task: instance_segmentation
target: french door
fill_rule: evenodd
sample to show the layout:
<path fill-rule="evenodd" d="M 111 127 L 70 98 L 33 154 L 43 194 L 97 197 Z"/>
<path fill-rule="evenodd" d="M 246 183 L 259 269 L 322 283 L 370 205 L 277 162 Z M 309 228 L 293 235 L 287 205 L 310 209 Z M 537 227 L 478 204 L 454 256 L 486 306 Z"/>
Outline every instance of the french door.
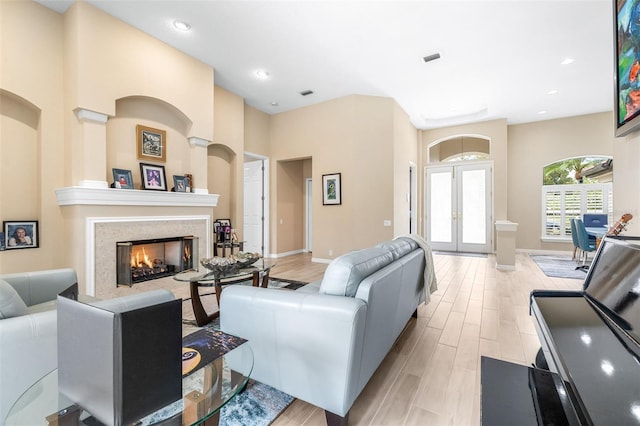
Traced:
<path fill-rule="evenodd" d="M 430 166 L 425 169 L 425 227 L 426 239 L 430 244 L 433 250 L 459 252 L 465 252 L 488 253 L 492 251 L 492 187 L 491 162 L 441 166 Z"/>

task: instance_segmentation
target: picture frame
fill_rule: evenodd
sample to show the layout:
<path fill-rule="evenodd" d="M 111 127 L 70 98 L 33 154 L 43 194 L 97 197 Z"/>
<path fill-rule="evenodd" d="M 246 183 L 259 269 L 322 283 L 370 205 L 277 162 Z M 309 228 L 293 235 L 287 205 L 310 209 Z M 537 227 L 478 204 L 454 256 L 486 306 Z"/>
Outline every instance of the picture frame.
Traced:
<path fill-rule="evenodd" d="M 131 170 L 112 168 L 113 180 L 114 178 L 113 186 L 114 188 L 123 189 L 134 189 L 132 174 Z"/>
<path fill-rule="evenodd" d="M 322 183 L 323 205 L 342 205 L 341 182 L 341 173 L 332 173 L 330 174 L 322 174 Z"/>
<path fill-rule="evenodd" d="M 141 125 L 137 125 L 136 128 L 137 150 L 137 159 L 142 160 L 161 162 L 166 162 L 166 153 L 167 149 L 166 142 L 166 131 Z"/>
<path fill-rule="evenodd" d="M 632 23 L 632 16 L 636 2 L 629 0 L 614 0 L 613 4 L 614 24 L 614 98 L 615 137 L 620 137 L 640 128 L 640 79 L 636 68 L 640 58 L 640 50 L 634 41 L 640 36 L 640 28 Z"/>
<path fill-rule="evenodd" d="M 4 236 L 3 241 L 5 250 L 35 248 L 39 248 L 39 229 L 37 220 L 25 220 L 21 221 L 3 221 L 3 230 Z"/>
<path fill-rule="evenodd" d="M 142 187 L 144 190 L 148 190 L 167 191 L 167 187 L 166 180 L 165 170 L 164 166 L 145 163 L 140 163 L 140 169 L 142 181 Z"/>
<path fill-rule="evenodd" d="M 174 192 L 190 192 L 188 184 L 188 178 L 185 176 L 177 175 L 173 175 L 174 188 L 173 189 Z"/>

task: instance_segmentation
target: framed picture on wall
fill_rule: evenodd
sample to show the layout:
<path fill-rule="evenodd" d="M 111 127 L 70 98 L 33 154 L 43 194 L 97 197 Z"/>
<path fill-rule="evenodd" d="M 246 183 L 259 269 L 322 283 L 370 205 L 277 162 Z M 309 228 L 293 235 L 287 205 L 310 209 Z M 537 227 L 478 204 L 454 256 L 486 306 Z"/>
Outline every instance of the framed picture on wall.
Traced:
<path fill-rule="evenodd" d="M 141 125 L 136 125 L 137 149 L 137 159 L 161 162 L 166 162 L 166 131 L 153 128 Z"/>
<path fill-rule="evenodd" d="M 146 190 L 150 190 L 167 191 L 166 177 L 165 172 L 164 166 L 154 165 L 152 164 L 140 163 L 140 167 L 142 182 L 142 188 Z"/>
<path fill-rule="evenodd" d="M 133 183 L 132 174 L 130 170 L 114 168 L 112 168 L 112 172 L 114 181 L 113 187 L 120 189 L 133 189 Z"/>
<path fill-rule="evenodd" d="M 6 250 L 16 249 L 33 248 L 39 247 L 39 236 L 38 221 L 3 221 L 4 241 L 4 245 Z"/>
<path fill-rule="evenodd" d="M 341 173 L 333 173 L 331 174 L 326 174 L 322 176 L 323 194 L 323 205 L 340 205 L 342 201 L 341 192 Z"/>

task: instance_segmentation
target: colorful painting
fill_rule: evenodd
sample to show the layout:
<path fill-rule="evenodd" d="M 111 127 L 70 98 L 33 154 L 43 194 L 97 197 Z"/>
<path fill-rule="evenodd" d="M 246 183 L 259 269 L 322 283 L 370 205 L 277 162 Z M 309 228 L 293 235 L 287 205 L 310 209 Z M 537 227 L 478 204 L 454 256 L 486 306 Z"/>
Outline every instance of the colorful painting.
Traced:
<path fill-rule="evenodd" d="M 635 129 L 640 123 L 640 0 L 617 0 L 615 13 L 616 59 L 616 128 L 616 136 L 621 136 Z"/>

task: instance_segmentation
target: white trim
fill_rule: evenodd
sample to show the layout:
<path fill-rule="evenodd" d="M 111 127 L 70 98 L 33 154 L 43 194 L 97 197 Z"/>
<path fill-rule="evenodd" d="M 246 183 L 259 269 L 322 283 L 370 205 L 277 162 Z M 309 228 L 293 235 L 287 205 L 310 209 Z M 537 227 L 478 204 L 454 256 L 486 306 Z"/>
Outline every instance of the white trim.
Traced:
<path fill-rule="evenodd" d="M 80 121 L 89 121 L 98 123 L 102 124 L 106 124 L 108 120 L 109 116 L 105 114 L 85 109 L 81 108 L 78 108 L 74 110 L 77 117 Z"/>
<path fill-rule="evenodd" d="M 211 239 L 212 235 L 211 224 L 211 217 L 208 215 L 189 215 L 187 216 L 159 216 L 129 217 L 86 217 L 85 222 L 85 276 L 86 294 L 90 296 L 95 296 L 95 226 L 99 223 L 117 223 L 140 222 L 167 221 L 205 221 L 206 235 L 206 256 L 199 255 L 202 257 L 211 257 L 211 248 L 212 244 Z"/>
<path fill-rule="evenodd" d="M 274 258 L 278 258 L 285 257 L 297 254 L 304 253 L 304 250 L 300 249 L 299 250 L 289 251 L 290 252 L 277 253 L 273 253 L 268 257 Z"/>
<path fill-rule="evenodd" d="M 205 147 L 205 148 L 211 143 L 208 140 L 196 137 L 190 137 L 189 136 L 188 141 L 191 146 Z"/>
<path fill-rule="evenodd" d="M 135 190 L 107 188 L 67 187 L 55 190 L 57 199 L 58 205 L 62 206 L 73 205 L 94 205 L 145 206 L 173 206 L 196 207 L 215 207 L 219 198 L 218 194 L 187 193 L 175 192 L 153 191 Z"/>
<path fill-rule="evenodd" d="M 329 264 L 333 259 L 318 258 L 312 257 L 312 262 L 315 263 L 320 263 Z"/>

